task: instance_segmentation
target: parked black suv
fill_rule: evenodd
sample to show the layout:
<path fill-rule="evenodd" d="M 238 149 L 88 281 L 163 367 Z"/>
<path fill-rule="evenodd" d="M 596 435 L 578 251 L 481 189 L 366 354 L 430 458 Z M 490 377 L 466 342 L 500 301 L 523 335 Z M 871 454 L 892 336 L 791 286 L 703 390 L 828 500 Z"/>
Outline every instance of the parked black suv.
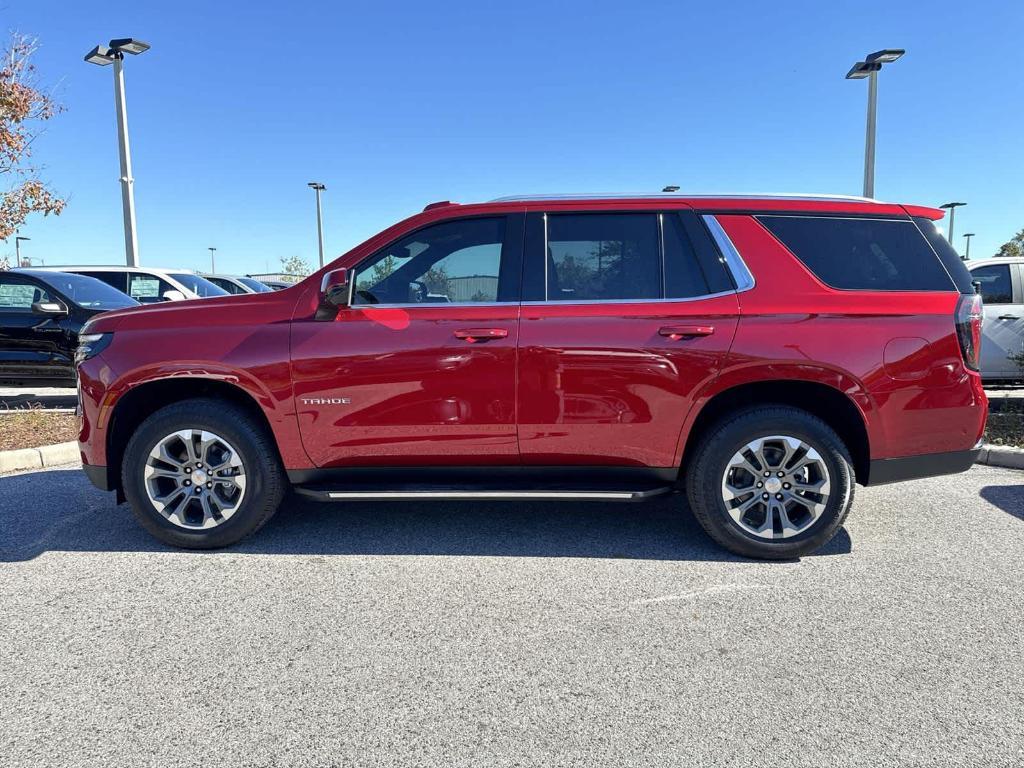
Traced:
<path fill-rule="evenodd" d="M 14 272 L 0 272 L 0 384 L 10 386 L 74 386 L 76 378 L 74 358 L 80 330 L 88 319 L 105 311 L 139 305 L 134 299 L 96 279 L 78 274 L 25 269 Z"/>

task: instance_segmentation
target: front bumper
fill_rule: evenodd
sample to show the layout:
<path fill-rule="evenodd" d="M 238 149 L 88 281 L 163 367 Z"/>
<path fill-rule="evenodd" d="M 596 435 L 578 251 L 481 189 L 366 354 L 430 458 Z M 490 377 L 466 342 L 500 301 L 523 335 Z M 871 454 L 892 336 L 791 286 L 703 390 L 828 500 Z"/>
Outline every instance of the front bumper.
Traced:
<path fill-rule="evenodd" d="M 973 448 L 968 450 L 920 455 L 907 457 L 871 460 L 866 485 L 877 485 L 962 472 L 968 470 L 977 460 L 981 452 L 980 442 Z"/>

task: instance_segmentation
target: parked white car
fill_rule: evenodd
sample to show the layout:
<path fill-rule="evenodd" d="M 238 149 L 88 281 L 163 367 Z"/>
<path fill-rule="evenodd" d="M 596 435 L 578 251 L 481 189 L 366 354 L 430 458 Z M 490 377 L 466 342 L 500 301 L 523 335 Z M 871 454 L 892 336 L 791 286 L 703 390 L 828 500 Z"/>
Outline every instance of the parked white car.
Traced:
<path fill-rule="evenodd" d="M 1009 358 L 1024 354 L 1024 259 L 1004 259 L 973 260 L 966 264 L 972 275 L 972 279 L 980 284 L 984 305 L 984 315 L 980 363 L 982 377 L 984 381 L 1015 380 L 1024 379 L 1024 370 Z"/>
<path fill-rule="evenodd" d="M 228 295 L 227 291 L 208 281 L 195 272 L 187 270 L 143 267 L 82 265 L 48 266 L 41 269 L 82 274 L 102 281 L 142 303 L 152 303 L 164 301 L 174 301 Z"/>

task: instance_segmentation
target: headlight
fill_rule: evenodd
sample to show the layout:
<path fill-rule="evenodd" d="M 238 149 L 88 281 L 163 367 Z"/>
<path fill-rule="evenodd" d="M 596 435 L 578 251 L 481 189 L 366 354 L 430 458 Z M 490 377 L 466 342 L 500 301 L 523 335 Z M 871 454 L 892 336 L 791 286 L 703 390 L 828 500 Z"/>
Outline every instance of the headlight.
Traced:
<path fill-rule="evenodd" d="M 79 335 L 78 344 L 75 355 L 75 363 L 76 365 L 95 356 L 108 346 L 112 340 L 113 333 L 88 333 Z"/>

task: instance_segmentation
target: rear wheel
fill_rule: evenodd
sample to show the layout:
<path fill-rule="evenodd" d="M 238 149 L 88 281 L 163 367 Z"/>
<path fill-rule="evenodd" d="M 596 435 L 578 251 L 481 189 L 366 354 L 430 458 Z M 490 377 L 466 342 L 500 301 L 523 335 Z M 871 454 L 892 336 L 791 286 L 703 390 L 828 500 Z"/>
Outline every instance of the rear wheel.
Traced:
<path fill-rule="evenodd" d="M 286 479 L 270 436 L 248 413 L 233 404 L 210 399 L 194 399 L 172 404 L 154 413 L 138 427 L 127 446 L 122 467 L 122 485 L 136 519 L 153 535 L 172 546 L 201 549 L 227 546 L 258 530 L 275 512 L 286 489 Z"/>
<path fill-rule="evenodd" d="M 829 541 L 843 524 L 853 501 L 854 473 L 850 456 L 843 442 L 827 424 L 803 410 L 786 406 L 751 408 L 726 418 L 706 432 L 686 475 L 687 495 L 696 518 L 715 541 L 739 555 L 768 559 L 789 559 L 814 552 Z"/>

